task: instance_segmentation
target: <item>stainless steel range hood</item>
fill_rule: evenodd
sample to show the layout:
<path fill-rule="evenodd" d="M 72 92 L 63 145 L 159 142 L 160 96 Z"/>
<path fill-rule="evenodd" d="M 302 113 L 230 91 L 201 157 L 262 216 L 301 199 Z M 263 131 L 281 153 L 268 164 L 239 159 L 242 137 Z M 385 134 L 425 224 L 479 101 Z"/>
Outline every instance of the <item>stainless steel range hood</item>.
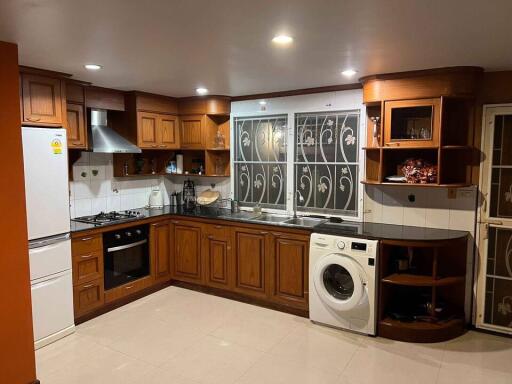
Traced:
<path fill-rule="evenodd" d="M 91 120 L 92 144 L 93 152 L 102 153 L 141 153 L 141 149 L 107 126 L 107 110 L 91 109 Z"/>

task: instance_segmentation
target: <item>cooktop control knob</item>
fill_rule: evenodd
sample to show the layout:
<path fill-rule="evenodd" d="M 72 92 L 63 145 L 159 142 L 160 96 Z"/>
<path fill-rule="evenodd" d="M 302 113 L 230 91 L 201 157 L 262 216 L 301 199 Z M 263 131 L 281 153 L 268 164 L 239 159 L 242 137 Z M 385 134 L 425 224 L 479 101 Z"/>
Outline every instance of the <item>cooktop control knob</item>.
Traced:
<path fill-rule="evenodd" d="M 128 231 L 125 233 L 127 237 L 131 237 L 132 235 L 132 233 Z"/>
<path fill-rule="evenodd" d="M 341 241 L 338 241 L 337 243 L 337 247 L 341 250 L 345 249 L 345 242 Z"/>
<path fill-rule="evenodd" d="M 142 233 L 140 229 L 138 229 L 134 232 L 138 235 L 142 235 L 140 234 Z"/>
<path fill-rule="evenodd" d="M 114 238 L 117 240 L 121 239 L 121 235 L 120 234 L 116 234 L 115 233 Z"/>

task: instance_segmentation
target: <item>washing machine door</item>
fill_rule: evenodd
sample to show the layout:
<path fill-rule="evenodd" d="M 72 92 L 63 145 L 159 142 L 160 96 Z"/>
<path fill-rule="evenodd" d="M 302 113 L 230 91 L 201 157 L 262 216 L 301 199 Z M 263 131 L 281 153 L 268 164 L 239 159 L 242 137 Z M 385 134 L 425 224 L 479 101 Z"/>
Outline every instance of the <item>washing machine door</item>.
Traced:
<path fill-rule="evenodd" d="M 360 269 L 355 261 L 351 258 L 342 254 L 331 254 L 322 258 L 316 263 L 313 278 L 316 291 L 325 304 L 338 311 L 348 311 L 356 307 L 362 299 L 364 292 L 363 280 L 360 274 Z"/>

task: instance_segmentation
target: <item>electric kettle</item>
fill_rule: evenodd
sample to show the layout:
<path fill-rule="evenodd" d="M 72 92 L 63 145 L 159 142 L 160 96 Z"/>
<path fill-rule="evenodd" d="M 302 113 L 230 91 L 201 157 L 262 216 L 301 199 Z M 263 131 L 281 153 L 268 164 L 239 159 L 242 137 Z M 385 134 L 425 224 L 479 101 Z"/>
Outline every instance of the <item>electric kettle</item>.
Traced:
<path fill-rule="evenodd" d="M 155 186 L 152 190 L 149 197 L 149 208 L 162 208 L 164 204 L 163 194 L 162 193 L 159 187 Z"/>

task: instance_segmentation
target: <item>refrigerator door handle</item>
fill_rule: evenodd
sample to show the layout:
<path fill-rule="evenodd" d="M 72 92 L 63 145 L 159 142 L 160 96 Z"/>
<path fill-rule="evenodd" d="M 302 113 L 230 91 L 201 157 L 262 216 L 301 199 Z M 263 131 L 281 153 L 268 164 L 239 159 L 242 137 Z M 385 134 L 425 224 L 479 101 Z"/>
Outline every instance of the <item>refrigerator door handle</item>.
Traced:
<path fill-rule="evenodd" d="M 67 233 L 65 234 L 56 236 L 48 238 L 41 239 L 29 241 L 29 249 L 39 248 L 44 247 L 66 241 L 70 239 L 70 235 L 71 234 Z"/>

